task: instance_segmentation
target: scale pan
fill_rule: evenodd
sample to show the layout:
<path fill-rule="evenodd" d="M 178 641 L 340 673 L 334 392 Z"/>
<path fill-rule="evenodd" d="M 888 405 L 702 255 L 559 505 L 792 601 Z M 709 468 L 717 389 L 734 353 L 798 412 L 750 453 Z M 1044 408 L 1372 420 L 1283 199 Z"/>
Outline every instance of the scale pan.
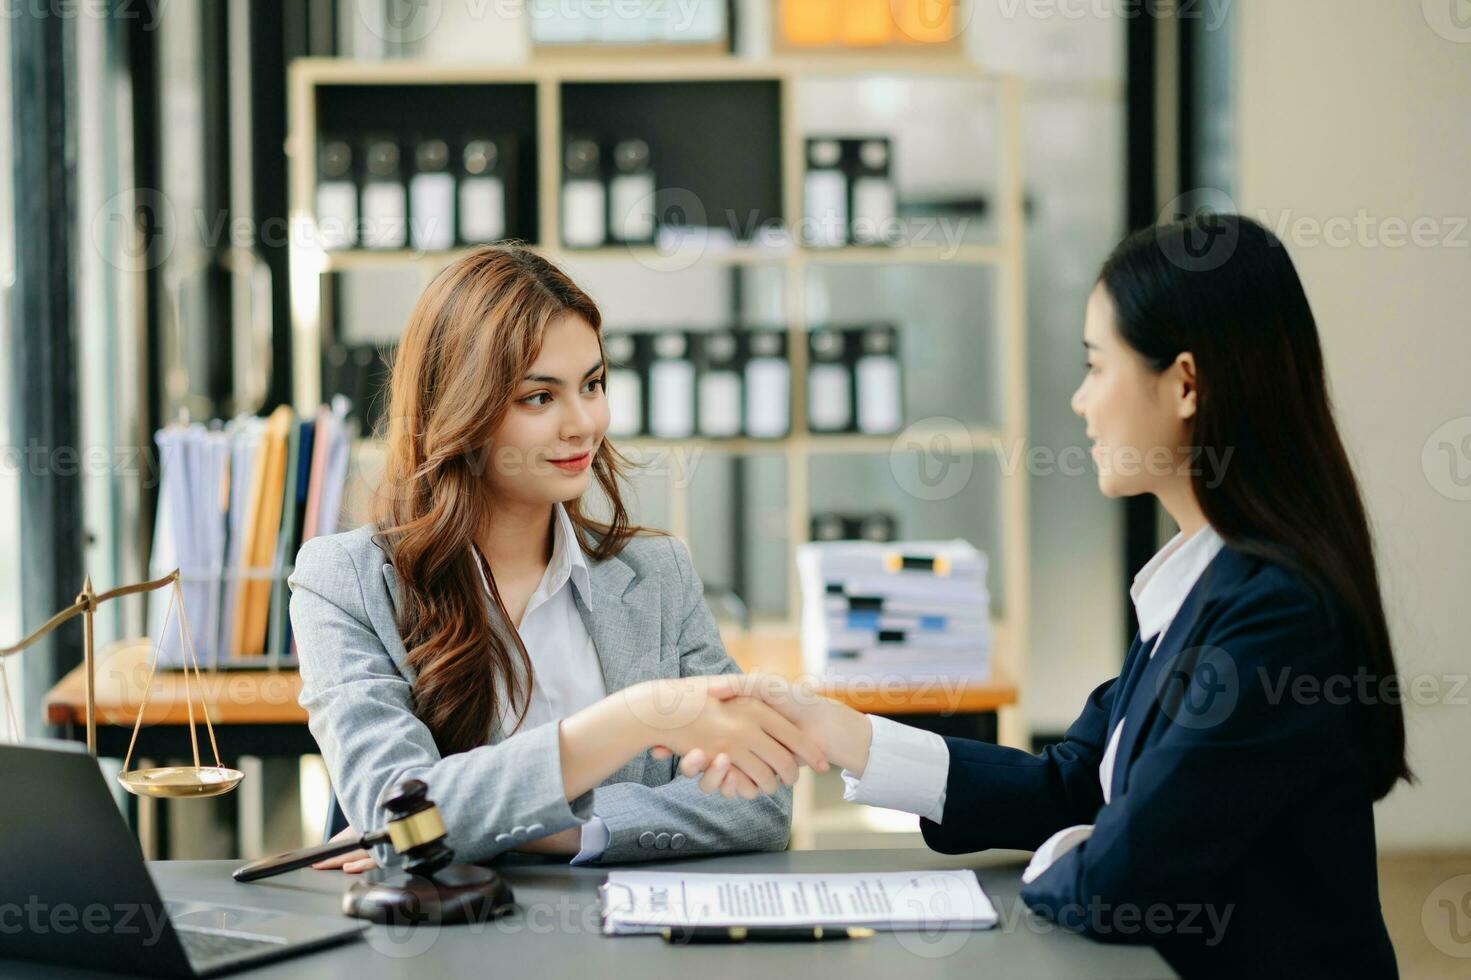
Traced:
<path fill-rule="evenodd" d="M 118 780 L 127 791 L 135 795 L 162 798 L 201 798 L 222 795 L 234 789 L 243 778 L 243 773 L 236 769 L 221 767 L 174 766 L 152 768 L 119 773 Z"/>

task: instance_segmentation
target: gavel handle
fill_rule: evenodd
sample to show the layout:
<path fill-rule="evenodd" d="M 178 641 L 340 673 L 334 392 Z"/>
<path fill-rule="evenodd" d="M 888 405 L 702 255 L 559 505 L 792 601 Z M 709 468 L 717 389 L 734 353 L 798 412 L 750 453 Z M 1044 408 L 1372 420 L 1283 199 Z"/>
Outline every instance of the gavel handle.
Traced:
<path fill-rule="evenodd" d="M 385 829 L 373 833 L 362 835 L 354 839 L 345 839 L 291 851 L 256 861 L 236 869 L 232 877 L 238 882 L 249 882 L 308 866 L 318 861 L 360 848 L 366 848 L 387 842 L 390 837 Z"/>

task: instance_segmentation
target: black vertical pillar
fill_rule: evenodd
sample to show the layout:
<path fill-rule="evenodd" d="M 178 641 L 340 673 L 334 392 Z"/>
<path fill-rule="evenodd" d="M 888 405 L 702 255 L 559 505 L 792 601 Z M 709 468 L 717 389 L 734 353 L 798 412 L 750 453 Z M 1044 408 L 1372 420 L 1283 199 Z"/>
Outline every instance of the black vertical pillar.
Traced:
<path fill-rule="evenodd" d="M 137 192 L 132 219 L 139 261 L 138 284 L 142 300 L 141 308 L 143 353 L 147 389 L 139 400 L 146 453 L 157 452 L 150 436 L 162 426 L 164 378 L 161 308 L 164 296 L 162 267 L 167 255 L 169 229 L 156 205 L 164 190 L 161 175 L 159 124 L 163 106 L 159 95 L 157 25 L 141 17 L 120 18 L 129 81 L 133 184 Z M 140 489 L 140 513 L 144 515 L 139 535 L 140 554 L 151 555 L 154 514 L 157 509 L 157 480 L 144 480 Z"/>
<path fill-rule="evenodd" d="M 1201 17 L 1180 15 L 1175 18 L 1178 34 L 1178 112 L 1174 122 L 1179 136 L 1178 143 L 1177 166 L 1181 191 L 1197 193 L 1201 186 L 1201 179 L 1197 122 L 1200 99 L 1198 68 L 1201 52 L 1201 32 L 1205 28 Z"/>
<path fill-rule="evenodd" d="M 335 54 L 337 7 L 334 0 L 311 0 L 305 4 L 288 0 L 248 0 L 250 15 L 252 169 L 257 228 L 267 228 L 286 221 L 288 213 L 288 169 L 282 150 L 288 130 L 286 79 L 287 66 L 294 57 Z M 292 362 L 288 251 L 284 233 L 257 236 L 256 250 L 272 272 L 273 345 L 270 378 L 262 413 L 292 401 L 292 370 L 320 371 L 320 362 L 294 366 Z"/>
<path fill-rule="evenodd" d="M 34 5 L 21 5 L 11 20 L 11 79 L 16 275 L 12 296 L 9 392 L 12 440 L 19 460 L 20 554 L 23 630 L 36 629 L 58 609 L 73 602 L 82 585 L 83 544 L 78 393 L 77 324 L 75 312 L 76 149 L 74 84 L 75 20 Z M 43 695 L 63 673 L 81 660 L 80 623 L 75 619 L 21 655 L 28 736 L 46 731 L 39 708 Z"/>
<path fill-rule="evenodd" d="M 1158 58 L 1156 16 L 1139 16 L 1127 20 L 1126 53 L 1126 205 L 1128 229 L 1133 230 L 1153 225 L 1158 215 L 1158 175 L 1156 165 L 1156 146 L 1159 133 L 1156 104 Z M 1128 584 L 1156 550 L 1156 505 L 1153 496 L 1146 494 L 1124 499 L 1124 581 Z M 1125 644 L 1139 628 L 1132 601 L 1126 592 L 1122 599 L 1125 609 Z"/>
<path fill-rule="evenodd" d="M 287 166 L 281 150 L 287 135 L 286 69 L 291 56 L 304 53 L 305 9 L 282 0 L 251 0 L 250 19 L 252 170 L 258 255 L 271 270 L 272 296 L 272 354 L 268 386 L 261 412 L 266 413 L 292 400 L 290 311 L 288 249 L 284 234 L 264 235 L 258 231 L 267 227 L 266 221 L 285 221 L 288 213 Z"/>
<path fill-rule="evenodd" d="M 749 611 L 753 603 L 750 587 L 747 534 L 750 525 L 747 509 L 750 504 L 748 499 L 747 456 L 735 454 L 730 459 L 732 518 L 729 539 L 731 558 L 730 575 L 730 587 Z M 729 321 L 731 329 L 742 332 L 745 328 L 744 295 L 745 278 L 742 266 L 737 263 L 730 267 L 728 278 L 729 298 Z"/>
<path fill-rule="evenodd" d="M 204 206 L 208 227 L 224 229 L 209 245 L 213 255 L 206 272 L 207 335 L 204 339 L 207 354 L 205 388 L 216 415 L 229 416 L 236 412 L 233 369 L 232 302 L 233 285 L 228 263 L 233 215 L 230 210 L 230 133 L 228 5 L 211 1 L 200 6 L 201 49 L 207 53 L 201 78 L 202 90 L 201 122 L 203 133 Z"/>

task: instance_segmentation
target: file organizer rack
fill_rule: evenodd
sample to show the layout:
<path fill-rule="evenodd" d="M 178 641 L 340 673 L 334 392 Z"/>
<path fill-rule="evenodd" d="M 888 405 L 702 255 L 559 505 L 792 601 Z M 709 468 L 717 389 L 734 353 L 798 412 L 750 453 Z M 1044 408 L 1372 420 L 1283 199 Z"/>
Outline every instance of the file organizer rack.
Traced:
<path fill-rule="evenodd" d="M 779 89 L 780 209 L 790 228 L 802 213 L 804 135 L 799 129 L 796 94 L 807 79 L 938 78 L 984 83 L 995 93 L 998 126 L 997 242 L 961 245 L 951 254 L 915 247 L 790 248 L 780 252 L 745 245 L 700 256 L 700 265 L 781 266 L 791 371 L 792 431 L 785 439 L 619 439 L 619 447 L 642 452 L 697 449 L 749 455 L 776 454 L 786 457 L 789 567 L 794 569 L 795 547 L 808 539 L 810 523 L 809 461 L 817 455 L 887 453 L 895 447 L 893 436 L 816 434 L 806 430 L 807 280 L 812 267 L 947 264 L 991 269 L 995 275 L 996 375 L 1001 387 L 999 426 L 962 428 L 947 434 L 968 440 L 977 456 L 1026 444 L 1027 387 L 1022 86 L 1019 78 L 991 73 L 969 61 L 946 55 L 890 55 L 872 60 L 814 54 L 760 61 L 698 56 L 662 60 L 591 56 L 575 59 L 540 59 L 520 65 L 449 65 L 408 61 L 360 62 L 343 59 L 298 58 L 289 68 L 290 282 L 293 352 L 294 403 L 301 412 L 320 404 L 323 378 L 311 367 L 322 362 L 321 277 L 328 272 L 389 265 L 417 269 L 424 283 L 464 251 L 321 251 L 308 233 L 313 221 L 320 90 L 338 86 L 497 85 L 535 87 L 536 247 L 554 261 L 658 264 L 661 257 L 654 247 L 621 245 L 568 251 L 558 244 L 564 89 L 591 83 L 775 82 Z M 992 663 L 1000 679 L 1011 683 L 1025 676 L 1030 574 L 1026 466 L 1001 466 L 998 504 L 1002 543 L 992 565 L 1000 574 L 1004 608 L 996 621 Z M 690 490 L 675 488 L 671 475 L 669 531 L 687 539 L 690 526 Z M 1019 711 L 1008 707 L 999 712 L 1002 742 L 1025 745 L 1027 734 Z M 781 636 L 795 635 L 800 606 L 797 578 L 790 576 L 789 619 L 770 626 Z M 364 442 L 357 451 L 369 458 L 380 448 Z"/>
<path fill-rule="evenodd" d="M 206 652 L 200 654 L 201 666 L 213 671 L 237 669 L 277 669 L 297 667 L 297 659 L 288 647 L 291 638 L 285 609 L 290 595 L 287 581 L 294 569 L 294 564 L 277 562 L 270 566 L 223 570 L 179 570 L 179 580 L 182 588 L 188 592 L 193 587 L 204 586 L 208 589 L 207 614 L 201 622 L 200 635 L 195 638 L 196 647 L 206 647 Z M 229 639 L 223 635 L 222 614 L 228 606 L 229 592 L 247 581 L 270 582 L 271 592 L 264 653 L 243 655 L 234 649 Z M 183 665 L 160 657 L 160 669 L 181 669 Z"/>

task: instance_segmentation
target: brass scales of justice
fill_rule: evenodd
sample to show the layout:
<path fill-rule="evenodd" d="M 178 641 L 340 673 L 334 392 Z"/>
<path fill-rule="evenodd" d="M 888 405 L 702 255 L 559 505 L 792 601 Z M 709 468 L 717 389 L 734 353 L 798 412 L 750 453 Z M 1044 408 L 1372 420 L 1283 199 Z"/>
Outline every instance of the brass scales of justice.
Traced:
<path fill-rule="evenodd" d="M 118 782 L 133 795 L 161 798 L 202 798 L 222 795 L 234 789 L 243 780 L 243 772 L 222 765 L 205 695 L 205 689 L 186 617 L 178 568 L 157 580 L 116 588 L 98 595 L 94 590 L 89 575 L 75 601 L 17 644 L 0 649 L 0 657 L 18 653 L 78 614 L 83 617 L 87 749 L 96 757 L 95 661 L 93 617 L 100 604 L 123 596 L 172 587 L 159 638 L 153 640 L 148 675 Z M 132 770 L 128 769 L 145 713 L 156 671 L 162 636 L 166 635 L 175 605 L 177 609 L 176 623 L 184 662 L 184 684 L 193 766 L 169 766 Z M 199 702 L 214 759 L 212 767 L 201 764 L 190 676 L 190 667 L 199 690 Z M 4 671 L 0 669 L 0 689 L 9 718 L 14 721 L 15 713 Z"/>
<path fill-rule="evenodd" d="M 204 684 L 185 614 L 179 569 L 157 580 L 95 593 L 89 576 L 76 600 L 19 643 L 0 649 L 0 657 L 18 653 L 75 616 L 83 615 L 87 748 L 96 757 L 95 671 L 93 617 L 98 606 L 111 599 L 171 587 L 170 599 L 158 637 L 153 639 L 148 676 L 118 781 L 130 794 L 158 798 L 204 798 L 227 794 L 243 780 L 242 772 L 222 765 L 205 695 Z M 479 866 L 454 863 L 442 817 L 421 780 L 411 779 L 399 784 L 384 805 L 394 814 L 387 827 L 351 838 L 339 839 L 254 862 L 234 871 L 236 881 L 248 882 L 276 875 L 352 849 L 387 843 L 406 860 L 402 871 L 365 876 L 344 895 L 344 914 L 382 923 L 411 925 L 427 919 L 442 924 L 472 922 L 507 914 L 515 908 L 511 889 L 496 872 Z M 176 605 L 193 765 L 128 769 L 155 677 L 162 640 Z M 190 677 L 191 667 L 215 765 L 201 765 Z M 13 724 L 13 704 L 4 671 L 0 669 L 0 694 Z"/>

